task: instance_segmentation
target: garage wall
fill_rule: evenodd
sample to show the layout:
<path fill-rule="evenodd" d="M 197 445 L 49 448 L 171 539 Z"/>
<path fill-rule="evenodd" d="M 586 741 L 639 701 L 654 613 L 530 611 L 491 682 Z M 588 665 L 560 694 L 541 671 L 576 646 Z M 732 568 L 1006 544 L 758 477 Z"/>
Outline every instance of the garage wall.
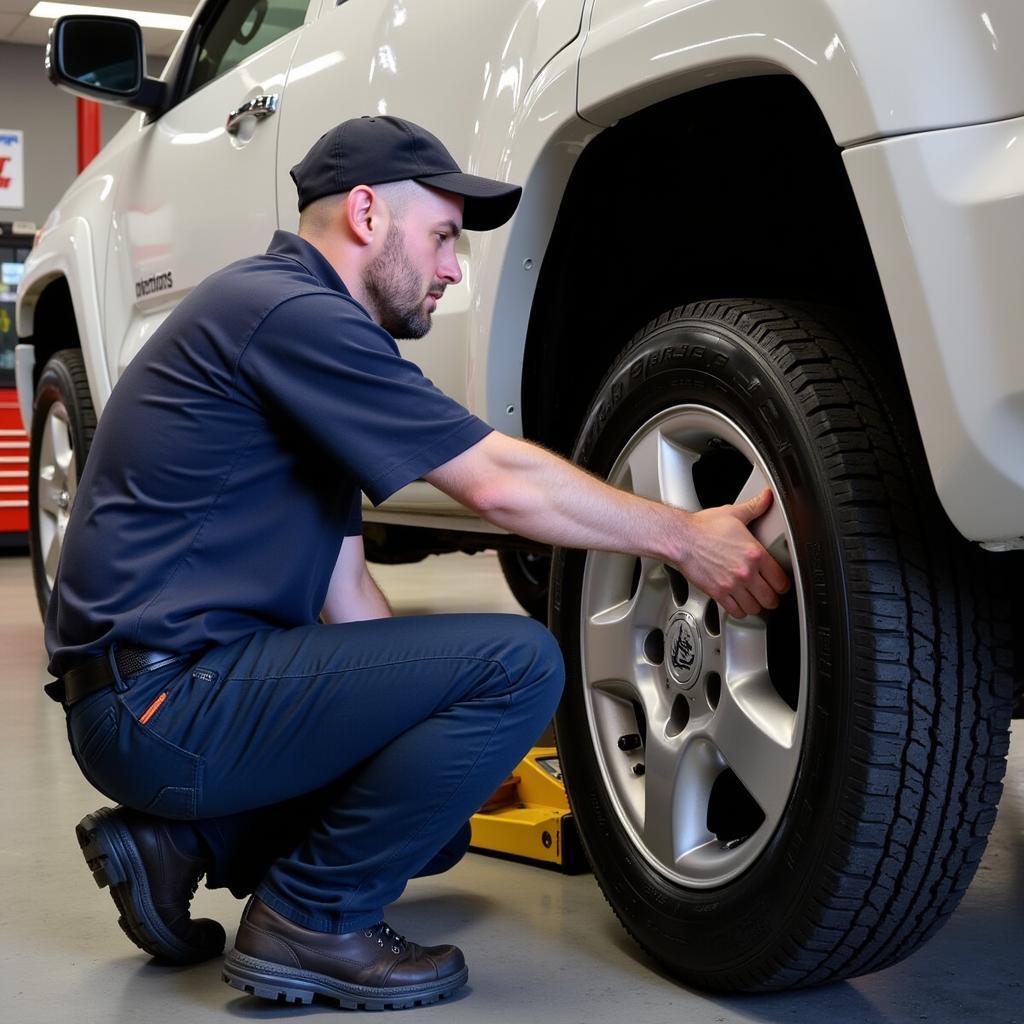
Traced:
<path fill-rule="evenodd" d="M 51 85 L 43 68 L 43 51 L 41 47 L 0 43 L 0 129 L 21 129 L 25 136 L 25 208 L 18 211 L 0 207 L 0 221 L 29 220 L 41 225 L 77 173 L 76 103 L 73 96 Z M 131 115 L 130 111 L 104 105 L 101 118 L 103 142 L 108 141 Z M 163 62 L 159 60 L 155 68 L 151 60 L 150 74 L 157 74 Z"/>

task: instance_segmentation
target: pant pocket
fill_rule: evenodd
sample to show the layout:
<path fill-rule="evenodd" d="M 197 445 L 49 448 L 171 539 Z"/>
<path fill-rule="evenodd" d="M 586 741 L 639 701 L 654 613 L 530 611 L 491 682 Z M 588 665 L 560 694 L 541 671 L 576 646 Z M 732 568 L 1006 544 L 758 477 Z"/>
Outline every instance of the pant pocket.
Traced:
<path fill-rule="evenodd" d="M 90 783 L 110 798 L 133 808 L 163 817 L 186 819 L 197 817 L 205 764 L 204 759 L 176 746 L 138 722 L 121 698 L 114 698 L 102 712 L 95 714 L 95 721 L 73 723 L 70 730 L 80 766 Z"/>
<path fill-rule="evenodd" d="M 78 748 L 80 759 L 87 761 L 101 757 L 106 748 L 116 735 L 117 719 L 116 710 L 112 707 L 107 707 L 90 725 Z"/>

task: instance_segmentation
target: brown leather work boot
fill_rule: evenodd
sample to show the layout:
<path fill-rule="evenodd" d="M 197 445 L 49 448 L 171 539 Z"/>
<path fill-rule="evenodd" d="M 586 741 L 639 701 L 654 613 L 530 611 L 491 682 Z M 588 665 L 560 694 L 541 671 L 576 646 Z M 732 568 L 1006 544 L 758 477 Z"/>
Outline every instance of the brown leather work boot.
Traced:
<path fill-rule="evenodd" d="M 113 808 L 105 807 L 83 818 L 76 828 L 77 839 L 98 886 L 109 886 L 111 896 L 120 913 L 119 924 L 128 937 L 143 950 L 161 961 L 176 964 L 197 963 L 221 954 L 225 943 L 225 931 L 218 922 L 208 919 L 191 920 L 189 911 L 191 900 L 206 869 L 206 861 L 182 852 L 174 842 L 171 832 L 172 824 L 124 807 Z"/>
<path fill-rule="evenodd" d="M 361 930 L 339 934 L 310 930 L 296 924 L 273 911 L 256 897 L 252 897 L 242 916 L 233 949 L 224 960 L 223 980 L 248 994 L 280 1002 L 309 1004 L 315 995 L 324 996 L 349 1009 L 397 1009 L 429 1004 L 448 996 L 467 982 L 468 972 L 461 950 L 451 945 L 422 947 L 403 938 L 382 922 Z"/>

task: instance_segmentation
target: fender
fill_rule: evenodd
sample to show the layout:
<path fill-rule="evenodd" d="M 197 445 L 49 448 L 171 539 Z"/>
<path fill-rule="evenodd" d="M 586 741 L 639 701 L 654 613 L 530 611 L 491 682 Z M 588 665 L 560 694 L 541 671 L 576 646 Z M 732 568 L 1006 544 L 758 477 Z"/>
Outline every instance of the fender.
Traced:
<path fill-rule="evenodd" d="M 50 214 L 26 263 L 24 276 L 19 287 L 16 310 L 16 327 L 18 338 L 28 342 L 34 332 L 35 308 L 46 286 L 59 277 L 67 278 L 91 393 L 98 416 L 113 387 L 106 364 L 103 311 L 100 299 L 101 279 L 105 276 L 108 245 L 115 216 L 114 200 L 118 173 L 125 149 L 138 132 L 142 119 L 140 115 L 130 119 L 101 152 L 84 173 L 75 180 Z M 19 404 L 30 411 L 33 399 L 31 389 L 26 397 L 19 386 Z M 29 363 L 23 350 L 18 360 L 21 367 Z"/>
<path fill-rule="evenodd" d="M 26 264 L 25 274 L 19 289 L 17 307 L 17 330 L 20 338 L 30 337 L 33 332 L 35 307 L 46 286 L 61 277 L 66 279 L 69 287 L 90 390 L 98 411 L 105 402 L 112 387 L 105 364 L 92 230 L 88 221 L 82 216 L 75 216 L 62 221 L 48 230 L 46 246 L 32 254 Z M 19 387 L 19 403 L 27 432 L 31 431 L 32 394 Z M 19 352 L 19 367 L 28 365 L 28 360 Z"/>
<path fill-rule="evenodd" d="M 602 127 L 660 100 L 719 80 L 775 72 L 797 76 L 816 100 L 840 146 L 886 136 L 1000 120 L 1024 113 L 1024 6 L 1014 0 L 789 0 L 767 4 L 762 0 L 661 0 L 625 6 L 612 0 L 596 0 L 580 67 L 579 112 Z"/>
<path fill-rule="evenodd" d="M 603 127 L 661 100 L 725 79 L 778 73 L 798 78 L 818 105 L 843 156 L 883 287 L 934 484 L 946 513 L 965 538 L 992 546 L 1019 546 L 1024 535 L 1024 402 L 1024 372 L 1018 350 L 1022 301 L 1016 275 L 1024 232 L 1024 165 L 1014 145 L 1024 130 L 1024 65 L 1016 58 L 1024 47 L 1024 6 L 1011 0 L 900 0 L 801 0 L 767 5 L 757 0 L 655 0 L 623 9 L 609 0 L 596 0 L 580 63 L 579 114 Z"/>

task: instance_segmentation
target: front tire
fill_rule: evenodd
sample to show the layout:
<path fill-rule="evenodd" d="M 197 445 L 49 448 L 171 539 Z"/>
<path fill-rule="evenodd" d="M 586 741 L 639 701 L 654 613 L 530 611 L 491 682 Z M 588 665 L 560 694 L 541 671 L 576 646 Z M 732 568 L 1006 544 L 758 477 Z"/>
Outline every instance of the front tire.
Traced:
<path fill-rule="evenodd" d="M 35 590 L 41 614 L 45 618 L 55 578 L 66 527 L 96 426 L 96 419 L 81 351 L 67 348 L 58 352 L 47 362 L 39 378 L 35 397 L 30 442 L 30 486 L 29 491 L 30 553 Z"/>
<path fill-rule="evenodd" d="M 599 389 L 575 447 L 575 461 L 620 487 L 693 510 L 749 497 L 768 483 L 777 502 L 753 531 L 792 574 L 794 586 L 777 611 L 735 622 L 675 572 L 649 559 L 557 549 L 552 572 L 552 626 L 566 653 L 567 689 L 557 719 L 558 744 L 574 814 L 600 886 L 627 930 L 674 974 L 692 984 L 723 991 L 753 991 L 813 985 L 880 969 L 909 955 L 947 920 L 971 880 L 993 821 L 1005 767 L 1011 687 L 1006 627 L 969 548 L 946 521 L 933 494 L 923 455 L 897 399 L 890 408 L 845 343 L 801 310 L 739 300 L 693 304 L 658 318 L 627 346 Z"/>

